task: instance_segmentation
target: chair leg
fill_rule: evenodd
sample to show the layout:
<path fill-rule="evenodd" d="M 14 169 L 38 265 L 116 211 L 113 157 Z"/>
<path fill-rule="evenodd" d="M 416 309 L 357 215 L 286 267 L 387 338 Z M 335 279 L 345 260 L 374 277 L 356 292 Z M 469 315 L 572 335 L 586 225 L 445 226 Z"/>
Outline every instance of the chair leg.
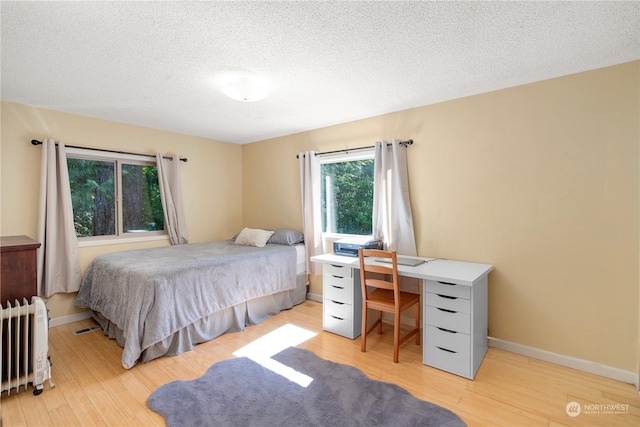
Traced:
<path fill-rule="evenodd" d="M 396 313 L 394 320 L 394 352 L 393 359 L 394 363 L 398 363 L 399 352 L 400 330 L 400 318 L 399 314 Z"/>
<path fill-rule="evenodd" d="M 365 303 L 363 307 L 362 319 L 361 340 L 361 352 L 366 352 L 366 339 L 367 333 L 368 313 L 368 309 Z"/>
<path fill-rule="evenodd" d="M 381 335 L 382 333 L 382 311 L 378 311 L 378 334 Z"/>

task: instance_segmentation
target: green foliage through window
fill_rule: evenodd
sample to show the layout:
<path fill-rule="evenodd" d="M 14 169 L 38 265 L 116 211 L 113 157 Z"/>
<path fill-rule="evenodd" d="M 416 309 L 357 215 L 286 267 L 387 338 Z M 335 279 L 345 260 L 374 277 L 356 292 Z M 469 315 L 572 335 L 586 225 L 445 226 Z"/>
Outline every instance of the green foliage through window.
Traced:
<path fill-rule="evenodd" d="M 113 236 L 123 233 L 164 230 L 164 221 L 157 171 L 157 167 L 152 164 L 145 165 L 124 163 L 117 160 L 99 160 L 68 157 L 67 161 L 76 234 L 78 237 Z M 119 178 L 122 191 L 122 210 L 118 213 L 117 192 Z M 122 226 L 119 225 L 119 215 L 121 215 Z"/>
<path fill-rule="evenodd" d="M 76 234 L 79 237 L 114 235 L 116 222 L 115 199 L 115 162 L 72 158 L 67 159 Z"/>
<path fill-rule="evenodd" d="M 128 164 L 123 164 L 122 169 L 123 226 L 124 232 L 133 232 L 144 231 L 163 230 L 164 218 L 160 195 L 160 190 L 156 166 L 147 166 Z"/>
<path fill-rule="evenodd" d="M 358 160 L 321 164 L 321 204 L 323 227 L 324 232 L 343 234 L 366 235 L 372 235 L 373 189 L 373 159 Z"/>

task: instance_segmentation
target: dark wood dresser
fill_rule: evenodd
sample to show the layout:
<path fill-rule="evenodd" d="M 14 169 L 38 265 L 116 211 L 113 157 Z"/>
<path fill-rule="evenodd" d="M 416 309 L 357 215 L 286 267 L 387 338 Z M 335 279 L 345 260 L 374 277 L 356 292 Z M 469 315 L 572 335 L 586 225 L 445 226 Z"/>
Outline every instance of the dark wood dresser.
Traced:
<path fill-rule="evenodd" d="M 4 236 L 0 237 L 0 304 L 5 308 L 9 300 L 13 306 L 16 299 L 22 303 L 22 299 L 25 298 L 30 302 L 32 296 L 37 295 L 37 258 L 36 251 L 42 244 L 28 237 L 24 236 Z"/>

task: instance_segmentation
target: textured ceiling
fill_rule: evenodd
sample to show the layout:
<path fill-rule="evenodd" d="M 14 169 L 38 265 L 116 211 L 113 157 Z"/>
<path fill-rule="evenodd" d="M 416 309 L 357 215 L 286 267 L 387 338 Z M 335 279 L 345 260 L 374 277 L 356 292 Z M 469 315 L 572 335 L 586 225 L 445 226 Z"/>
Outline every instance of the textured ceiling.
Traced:
<path fill-rule="evenodd" d="M 1 2 L 1 100 L 236 143 L 246 143 L 341 123 L 550 78 L 640 59 L 640 2 L 157 2 Z M 225 98 L 217 84 L 220 75 L 233 70 L 256 72 L 270 79 L 273 91 L 264 100 L 250 104 Z"/>

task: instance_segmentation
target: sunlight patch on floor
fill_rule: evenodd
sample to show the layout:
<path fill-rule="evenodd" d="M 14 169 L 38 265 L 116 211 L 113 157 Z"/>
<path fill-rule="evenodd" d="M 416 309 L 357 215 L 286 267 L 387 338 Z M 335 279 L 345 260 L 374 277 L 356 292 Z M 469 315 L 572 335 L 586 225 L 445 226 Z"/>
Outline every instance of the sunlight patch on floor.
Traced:
<path fill-rule="evenodd" d="M 246 357 L 260 364 L 266 368 L 306 388 L 314 379 L 293 369 L 271 358 L 271 357 L 287 348 L 300 344 L 317 335 L 317 333 L 289 324 L 287 324 L 259 338 L 239 349 L 232 354 L 238 357 Z"/>

